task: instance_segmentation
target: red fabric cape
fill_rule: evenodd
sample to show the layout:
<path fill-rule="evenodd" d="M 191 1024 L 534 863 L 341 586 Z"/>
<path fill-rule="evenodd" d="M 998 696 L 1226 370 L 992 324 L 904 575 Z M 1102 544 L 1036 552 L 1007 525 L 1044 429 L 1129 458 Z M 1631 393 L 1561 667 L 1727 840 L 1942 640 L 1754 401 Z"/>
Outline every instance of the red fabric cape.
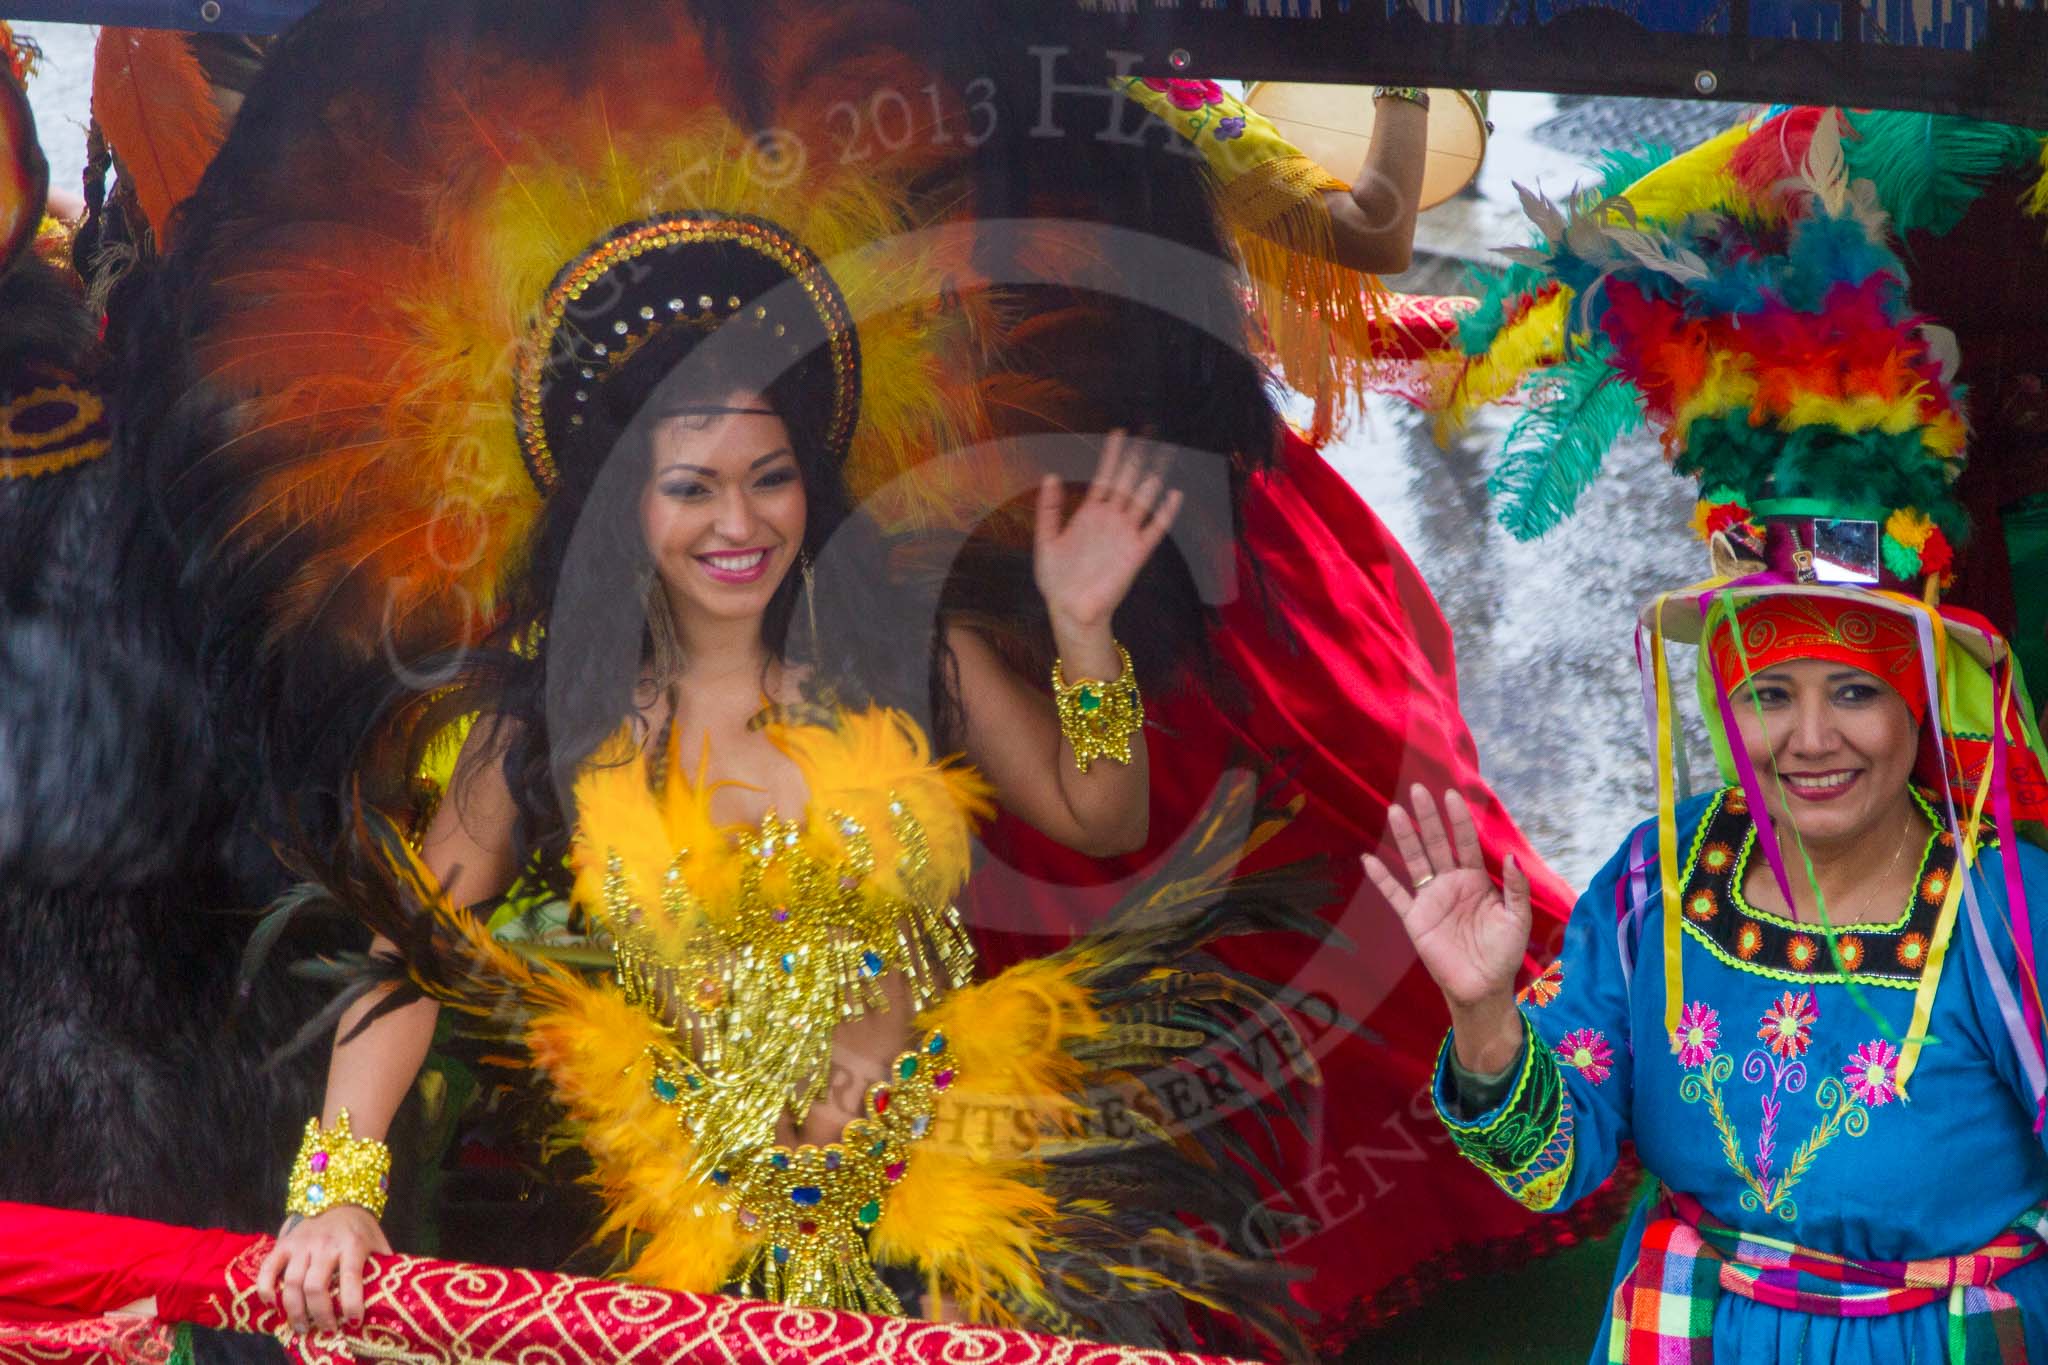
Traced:
<path fill-rule="evenodd" d="M 1434 1284 L 1480 1268 L 1518 1263 L 1539 1246 L 1561 1245 L 1612 1220 L 1627 1192 L 1583 1205 L 1579 1217 L 1543 1219 L 1520 1208 L 1456 1154 L 1433 1114 L 1428 1091 L 1448 1016 L 1440 994 L 1416 960 L 1392 911 L 1363 881 L 1359 855 L 1376 851 L 1398 868 L 1384 825 L 1388 806 L 1418 782 L 1439 793 L 1455 786 L 1470 803 L 1490 867 L 1511 852 L 1532 877 L 1532 961 L 1554 957 L 1574 894 L 1537 856 L 1480 774 L 1475 746 L 1459 710 L 1451 632 L 1426 583 L 1389 531 L 1311 445 L 1290 432 L 1275 473 L 1256 481 L 1247 503 L 1247 543 L 1270 583 L 1273 608 L 1297 644 L 1288 646 L 1239 565 L 1240 596 L 1223 609 L 1222 659 L 1249 694 L 1249 712 L 1236 720 L 1206 695 L 1151 698 L 1152 842 L 1141 854 L 1105 865 L 1063 848 L 1005 815 L 987 834 L 994 857 L 969 889 L 971 923 L 1019 929 L 984 933 L 992 967 L 1083 929 L 1115 900 L 1116 884 L 1162 854 L 1200 811 L 1231 758 L 1289 772 L 1306 805 L 1287 831 L 1248 861 L 1248 869 L 1321 854 L 1338 884 L 1330 916 L 1354 947 L 1311 954 L 1300 943 L 1242 939 L 1221 949 L 1232 964 L 1333 1001 L 1370 1036 L 1309 1032 L 1324 1075 L 1305 1142 L 1283 1130 L 1285 1190 L 1274 1203 L 1315 1216 L 1326 1230 L 1282 1254 L 1316 1272 L 1296 1293 L 1321 1316 L 1326 1350 L 1423 1298 Z M 1168 1100 L 1198 1111 L 1225 1088 L 1202 1084 Z"/>

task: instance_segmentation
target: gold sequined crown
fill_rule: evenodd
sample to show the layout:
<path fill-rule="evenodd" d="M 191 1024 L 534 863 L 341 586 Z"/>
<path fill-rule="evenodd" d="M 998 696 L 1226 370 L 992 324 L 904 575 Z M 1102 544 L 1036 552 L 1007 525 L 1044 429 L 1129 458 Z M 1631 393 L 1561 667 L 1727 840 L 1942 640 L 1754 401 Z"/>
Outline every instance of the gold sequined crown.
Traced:
<path fill-rule="evenodd" d="M 631 414 L 605 394 L 615 384 L 638 397 L 700 345 L 715 347 L 765 383 L 799 367 L 820 366 L 819 383 L 795 387 L 816 392 L 820 427 L 828 456 L 844 460 L 859 407 L 860 370 L 857 334 L 846 301 L 820 261 L 786 230 L 762 217 L 680 210 L 625 225 L 607 234 L 563 268 L 548 289 L 516 368 L 516 412 L 522 453 L 536 485 L 545 492 L 558 482 L 560 455 L 600 429 L 610 436 Z"/>

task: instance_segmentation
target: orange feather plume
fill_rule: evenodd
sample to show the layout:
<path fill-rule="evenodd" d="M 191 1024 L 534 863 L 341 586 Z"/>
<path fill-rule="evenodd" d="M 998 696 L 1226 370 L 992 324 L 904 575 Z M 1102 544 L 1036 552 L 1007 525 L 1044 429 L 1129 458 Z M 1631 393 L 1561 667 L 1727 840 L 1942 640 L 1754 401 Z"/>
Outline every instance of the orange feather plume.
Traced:
<path fill-rule="evenodd" d="M 26 97 L 18 86 L 9 83 L 0 88 L 0 205 L 0 271 L 4 271 L 13 258 L 34 237 L 44 212 L 48 169 L 38 145 L 33 117 Z"/>
<path fill-rule="evenodd" d="M 778 223 L 821 258 L 860 324 L 861 408 L 845 466 L 849 492 L 879 509 L 892 530 L 971 522 L 986 511 L 1000 463 L 984 460 L 965 473 L 933 454 L 982 446 L 989 432 L 980 379 L 1002 323 L 979 281 L 962 188 L 931 188 L 964 153 L 960 135 L 887 138 L 845 150 L 844 108 L 863 107 L 876 88 L 918 92 L 914 120 L 946 125 L 963 117 L 945 91 L 925 97 L 932 76 L 903 52 L 845 42 L 848 32 L 884 31 L 913 11 L 887 3 L 816 12 L 770 26 L 758 48 L 771 124 L 794 154 L 780 163 L 718 97 L 724 70 L 685 11 L 593 5 L 575 69 L 449 41 L 419 55 L 430 75 L 404 158 L 375 155 L 373 144 L 312 139 L 275 170 L 298 216 L 234 228 L 216 246 L 226 269 L 210 283 L 215 310 L 194 343 L 199 377 L 237 413 L 237 430 L 202 458 L 247 492 L 233 537 L 252 552 L 290 540 L 294 571 L 271 616 L 275 635 L 318 629 L 365 657 L 389 639 L 404 653 L 473 641 L 492 623 L 542 502 L 519 456 L 509 378 L 549 283 L 560 268 L 617 225 L 683 207 L 755 215 Z"/>
<path fill-rule="evenodd" d="M 175 32 L 109 26 L 101 30 L 96 49 L 91 105 L 92 114 L 119 159 L 160 247 L 168 247 L 172 212 L 194 192 L 224 138 L 225 122 L 203 70 L 183 37 Z"/>

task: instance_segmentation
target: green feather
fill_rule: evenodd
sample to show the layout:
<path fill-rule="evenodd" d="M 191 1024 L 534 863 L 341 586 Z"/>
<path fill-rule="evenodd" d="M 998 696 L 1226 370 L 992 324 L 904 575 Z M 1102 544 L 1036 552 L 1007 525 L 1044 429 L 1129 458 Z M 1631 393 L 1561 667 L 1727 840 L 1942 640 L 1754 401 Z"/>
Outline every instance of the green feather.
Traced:
<path fill-rule="evenodd" d="M 1597 477 L 1606 453 L 1622 436 L 1641 428 L 1643 402 L 1639 391 L 1612 368 L 1601 346 L 1589 347 L 1546 372 L 1544 383 L 1548 392 L 1521 415 L 1507 435 L 1499 462 L 1488 483 L 1489 493 L 1500 500 L 1500 521 L 1519 540 L 1533 540 L 1547 533 L 1571 514 L 1579 498 Z"/>
<path fill-rule="evenodd" d="M 1675 152 L 1670 146 L 1645 142 L 1627 150 L 1607 150 L 1595 158 L 1594 167 L 1601 176 L 1595 195 L 1595 201 L 1619 195 L 1651 173 L 1673 159 Z"/>
<path fill-rule="evenodd" d="M 1696 419 L 1687 431 L 1686 451 L 1677 466 L 1679 472 L 1697 477 L 1702 487 L 1725 486 L 1741 490 L 1748 503 L 1770 498 L 1813 499 L 1848 511 L 1876 504 L 1888 509 L 1915 508 L 1937 524 L 1954 545 L 1961 545 L 1968 535 L 1968 519 L 1949 486 L 1943 463 L 1925 452 L 1918 429 L 1895 434 L 1874 430 L 1852 433 L 1830 425 L 1813 425 L 1787 431 L 1771 426 L 1752 426 L 1743 411 Z"/>
<path fill-rule="evenodd" d="M 1557 279 L 1549 270 L 1517 263 L 1504 269 L 1476 266 L 1469 267 L 1464 278 L 1464 292 L 1477 298 L 1476 306 L 1458 322 L 1458 336 L 1461 349 L 1468 356 L 1484 355 L 1512 316 L 1519 317 L 1535 294 L 1554 285 Z"/>
<path fill-rule="evenodd" d="M 2043 144 L 2043 133 L 2013 126 L 1945 115 L 1895 111 L 1863 111 L 1848 115 L 1856 136 L 1845 140 L 1843 150 L 1850 177 L 1872 181 L 1879 201 L 1900 235 L 1918 228 L 1941 234 L 1954 229 L 1995 176 L 2035 163 Z"/>

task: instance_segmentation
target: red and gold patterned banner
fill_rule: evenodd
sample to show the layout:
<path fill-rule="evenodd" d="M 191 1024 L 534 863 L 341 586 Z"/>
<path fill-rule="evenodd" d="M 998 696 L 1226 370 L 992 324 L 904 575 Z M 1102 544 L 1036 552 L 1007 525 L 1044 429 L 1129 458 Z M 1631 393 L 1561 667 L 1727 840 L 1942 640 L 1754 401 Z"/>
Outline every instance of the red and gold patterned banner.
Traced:
<path fill-rule="evenodd" d="M 0 1318 L 0 1361 L 10 1365 L 169 1365 L 176 1346 L 174 1327 L 150 1318 L 127 1315 L 108 1315 L 100 1317 L 53 1323 L 21 1323 Z M 8 1307 L 0 1304 L 0 1314 Z"/>
<path fill-rule="evenodd" d="M 362 1322 L 342 1332 L 291 1337 L 280 1312 L 255 1296 L 255 1276 L 270 1239 L 0 1202 L 0 1365 L 97 1365 L 101 1362 L 165 1362 L 173 1351 L 171 1324 L 184 1323 L 280 1337 L 304 1365 L 401 1360 L 413 1365 L 615 1365 L 867 1365 L 876 1361 L 930 1365 L 1229 1365 L 1220 1358 L 1089 1344 L 1012 1331 L 803 1309 L 728 1297 L 684 1294 L 579 1277 L 392 1255 L 372 1258 Z"/>

